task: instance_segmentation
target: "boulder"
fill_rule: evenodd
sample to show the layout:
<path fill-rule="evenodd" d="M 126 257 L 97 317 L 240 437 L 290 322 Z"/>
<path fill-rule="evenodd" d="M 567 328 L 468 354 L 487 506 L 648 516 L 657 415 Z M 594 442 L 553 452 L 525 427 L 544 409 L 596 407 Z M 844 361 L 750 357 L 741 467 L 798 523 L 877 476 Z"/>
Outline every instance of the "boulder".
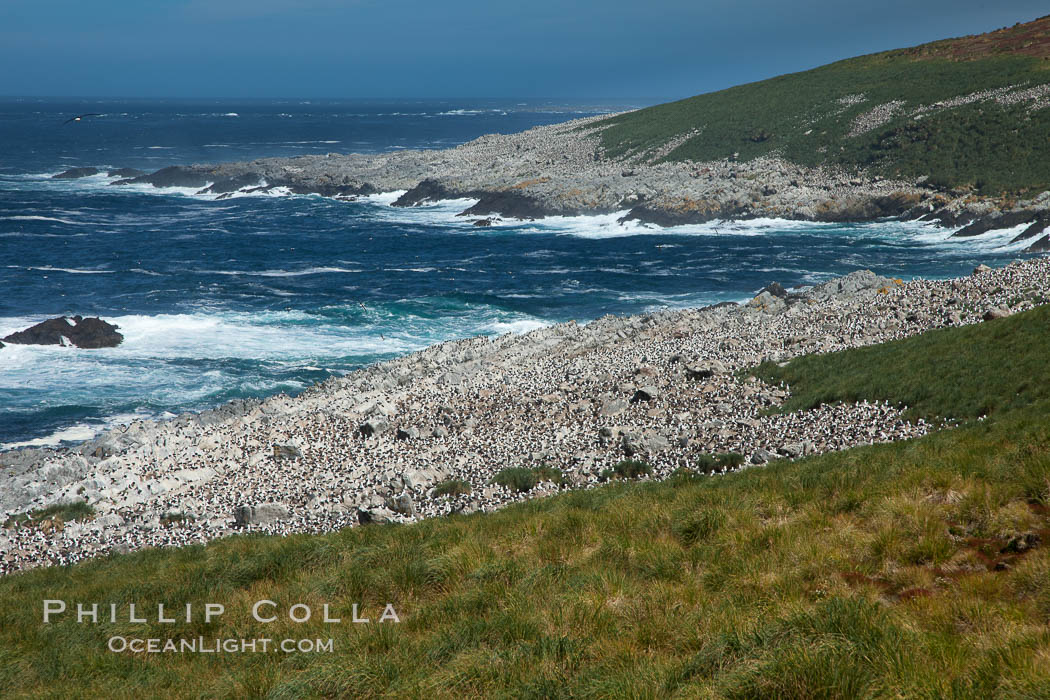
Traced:
<path fill-rule="evenodd" d="M 973 269 L 972 275 L 977 275 L 985 273 L 990 272 L 992 268 L 984 264 L 980 264 Z"/>
<path fill-rule="evenodd" d="M 419 430 L 413 427 L 402 427 L 397 429 L 396 434 L 396 440 L 414 440 L 419 438 Z"/>
<path fill-rule="evenodd" d="M 750 460 L 752 464 L 759 465 L 772 461 L 778 458 L 778 455 L 762 448 L 758 448 L 753 454 Z"/>
<path fill-rule="evenodd" d="M 771 292 L 764 290 L 748 302 L 745 307 L 769 313 L 777 313 L 784 310 L 787 306 L 785 301 L 781 298 L 772 294 Z"/>
<path fill-rule="evenodd" d="M 357 517 L 359 524 L 364 525 L 372 523 L 383 523 L 395 521 L 395 513 L 387 508 L 379 507 L 372 507 L 370 508 L 359 508 L 357 512 Z"/>
<path fill-rule="evenodd" d="M 405 492 L 397 496 L 385 499 L 385 507 L 396 513 L 408 516 L 414 516 L 416 512 L 414 502 L 411 496 Z"/>
<path fill-rule="evenodd" d="M 686 366 L 685 370 L 688 378 L 693 379 L 705 379 L 716 375 L 720 375 L 728 373 L 726 366 L 720 360 L 709 360 Z"/>
<path fill-rule="evenodd" d="M 608 417 L 614 416 L 625 411 L 628 407 L 628 403 L 621 399 L 613 399 L 604 402 L 599 411 L 601 416 Z"/>
<path fill-rule="evenodd" d="M 379 435 L 388 431 L 390 427 L 389 421 L 382 417 L 373 417 L 362 423 L 359 429 L 362 436 L 369 437 Z"/>
<path fill-rule="evenodd" d="M 998 306 L 996 307 L 991 307 L 985 311 L 982 317 L 984 321 L 988 321 L 1003 318 L 1010 316 L 1010 311 L 1006 308 L 1002 306 Z"/>
<path fill-rule="evenodd" d="M 273 450 L 273 456 L 275 460 L 301 458 L 302 454 L 298 447 L 291 445 L 282 445 L 274 444 L 272 448 Z"/>
<path fill-rule="evenodd" d="M 653 401 L 659 397 L 659 390 L 654 386 L 649 385 L 637 389 L 631 400 L 632 403 L 636 403 L 642 401 L 648 402 Z"/>
<path fill-rule="evenodd" d="M 234 511 L 235 524 L 239 527 L 244 527 L 253 525 L 262 526 L 271 525 L 279 521 L 288 519 L 291 514 L 287 507 L 274 503 L 267 503 L 256 506 L 240 505 Z"/>
<path fill-rule="evenodd" d="M 667 438 L 657 433 L 647 433 L 641 434 L 633 432 L 629 432 L 624 434 L 621 440 L 621 446 L 626 457 L 649 454 L 669 449 L 671 445 Z"/>
<path fill-rule="evenodd" d="M 852 298 L 867 293 L 873 293 L 881 289 L 894 287 L 897 282 L 888 278 L 879 276 L 869 270 L 859 270 L 817 286 L 807 292 L 804 296 L 817 301 L 823 301 L 838 297 Z"/>
<path fill-rule="evenodd" d="M 72 322 L 64 316 L 46 320 L 28 329 L 8 335 L 2 341 L 13 344 L 64 345 L 63 337 L 78 348 L 93 349 L 118 346 L 123 340 L 123 335 L 117 332 L 118 326 L 106 322 L 97 317 L 85 318 L 78 316 L 72 317 Z"/>

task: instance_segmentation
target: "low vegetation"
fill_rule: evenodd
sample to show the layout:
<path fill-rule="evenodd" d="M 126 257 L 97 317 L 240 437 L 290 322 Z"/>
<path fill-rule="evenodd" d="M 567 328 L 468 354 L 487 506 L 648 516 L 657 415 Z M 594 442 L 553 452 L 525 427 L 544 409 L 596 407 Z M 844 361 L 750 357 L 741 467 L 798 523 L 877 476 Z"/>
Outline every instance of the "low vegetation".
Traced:
<path fill-rule="evenodd" d="M 943 329 L 889 343 L 841 352 L 800 357 L 781 367 L 774 363 L 763 363 L 753 373 L 769 383 L 785 383 L 792 393 L 781 409 L 785 411 L 800 410 L 832 402 L 889 401 L 907 406 L 909 418 L 968 420 L 1004 412 L 1050 399 L 1050 365 L 1037 349 L 1050 347 L 1050 306 L 1042 306 L 1010 317 L 959 328 Z"/>
<path fill-rule="evenodd" d="M 520 467 L 508 468 L 501 471 L 493 478 L 492 483 L 520 492 L 529 491 L 542 481 L 549 481 L 560 487 L 567 483 L 564 474 L 558 469 L 545 464 L 534 467 Z"/>
<path fill-rule="evenodd" d="M 431 493 L 434 498 L 453 497 L 470 494 L 472 490 L 469 483 L 460 479 L 453 479 L 444 481 L 436 485 Z"/>
<path fill-rule="evenodd" d="M 651 465 L 639 460 L 624 460 L 614 465 L 612 468 L 603 470 L 600 476 L 601 480 L 606 481 L 617 478 L 622 479 L 635 479 L 641 476 L 650 474 L 652 470 Z"/>
<path fill-rule="evenodd" d="M 864 397 L 873 391 L 917 391 L 925 372 L 938 389 L 916 396 L 921 414 L 990 417 L 908 442 L 864 447 L 710 477 L 684 471 L 663 482 L 622 480 L 518 504 L 499 511 L 282 538 L 247 535 L 174 550 L 150 550 L 0 578 L 0 695 L 15 697 L 110 697 L 117 686 L 126 696 L 437 698 L 484 697 L 783 697 L 1045 698 L 1050 678 L 1050 402 L 1041 392 L 1042 374 L 1031 375 L 1031 389 L 1001 380 L 999 362 L 1029 362 L 1011 354 L 1016 334 L 1036 333 L 1046 317 L 1035 312 L 971 328 L 949 329 L 916 340 L 943 354 L 914 365 L 910 345 L 885 346 L 896 378 L 872 378 L 880 350 L 854 350 L 822 359 L 847 372 L 836 391 Z M 42 625 L 41 606 L 44 599 L 172 605 L 209 602 L 225 604 L 226 614 L 211 622 L 77 624 L 73 615 Z M 133 654 L 107 652 L 107 639 L 114 637 L 332 639 L 332 653 Z M 343 624 L 325 625 L 319 614 L 299 625 L 283 614 L 267 625 L 251 619 L 251 604 L 272 599 L 281 611 L 298 602 L 342 612 Z M 983 398 L 977 403 L 933 369 L 964 356 L 979 342 L 988 358 L 967 365 Z M 813 358 L 786 366 L 804 391 L 819 375 L 803 376 Z M 387 602 L 395 605 L 401 623 L 375 622 Z M 1032 343 L 1016 349 L 1038 360 L 1046 344 Z M 354 602 L 373 624 L 348 623 Z"/>
<path fill-rule="evenodd" d="M 39 509 L 9 517 L 3 524 L 3 528 L 22 527 L 56 526 L 68 522 L 91 520 L 95 515 L 95 509 L 84 501 L 76 501 L 68 503 L 58 504 L 43 509 Z"/>

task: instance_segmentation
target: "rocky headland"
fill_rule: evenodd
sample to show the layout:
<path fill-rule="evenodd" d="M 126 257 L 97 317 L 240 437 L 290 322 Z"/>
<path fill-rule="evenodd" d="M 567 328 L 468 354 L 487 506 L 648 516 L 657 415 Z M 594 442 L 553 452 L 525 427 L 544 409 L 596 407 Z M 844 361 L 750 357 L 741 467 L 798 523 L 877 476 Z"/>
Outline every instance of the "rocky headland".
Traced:
<path fill-rule="evenodd" d="M 472 338 L 445 343 L 320 384 L 296 397 L 280 395 L 261 401 L 236 401 L 203 413 L 121 426 L 75 448 L 9 450 L 0 459 L 0 573 L 71 562 L 109 552 L 195 543 L 249 530 L 279 533 L 323 531 L 377 521 L 400 521 L 490 509 L 562 489 L 593 487 L 624 459 L 645 460 L 658 480 L 683 467 L 717 472 L 865 444 L 912 438 L 942 426 L 904 421 L 902 407 L 879 404 L 832 405 L 786 414 L 770 412 L 789 396 L 790 387 L 767 385 L 739 371 L 765 360 L 780 362 L 802 355 L 878 343 L 940 327 L 990 321 L 1044 302 L 1050 295 L 1050 260 L 1032 259 L 995 270 L 981 266 L 969 277 L 944 281 L 900 281 L 863 270 L 809 289 L 786 290 L 774 284 L 746 303 L 559 324 L 522 335 Z M 492 483 L 503 468 L 543 466 L 562 476 L 523 491 Z M 93 511 L 84 522 L 32 515 L 54 505 L 84 503 Z M 718 453 L 740 456 L 717 467 L 703 457 Z"/>
<path fill-rule="evenodd" d="M 1028 199 L 981 198 L 970 193 L 952 193 L 917 180 L 892 179 L 830 167 L 806 167 L 772 155 L 741 162 L 731 159 L 703 162 L 661 162 L 663 152 L 620 158 L 608 157 L 601 148 L 600 135 L 606 116 L 585 118 L 508 135 L 487 135 L 447 150 L 409 150 L 380 154 L 340 154 L 262 159 L 249 162 L 167 167 L 153 173 L 115 180 L 114 186 L 133 184 L 197 188 L 200 194 L 228 197 L 236 194 L 278 191 L 353 199 L 360 195 L 404 191 L 393 206 L 407 207 L 434 201 L 467 198 L 478 200 L 461 213 L 482 222 L 492 216 L 524 219 L 622 212 L 622 219 L 664 226 L 701 223 L 717 219 L 777 218 L 831 222 L 868 221 L 888 217 L 931 220 L 959 230 L 959 236 L 975 236 L 994 230 L 1028 224 L 1018 240 L 1034 239 L 1033 253 L 1047 249 L 1050 238 L 1039 237 L 1050 222 L 1050 191 Z M 58 177 L 77 177 L 67 172 Z"/>

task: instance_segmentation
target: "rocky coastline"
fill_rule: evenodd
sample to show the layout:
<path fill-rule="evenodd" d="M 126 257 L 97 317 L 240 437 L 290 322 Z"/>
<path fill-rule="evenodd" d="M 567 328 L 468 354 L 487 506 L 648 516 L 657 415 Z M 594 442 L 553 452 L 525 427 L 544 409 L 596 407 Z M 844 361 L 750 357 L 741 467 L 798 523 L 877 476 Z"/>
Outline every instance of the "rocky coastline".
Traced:
<path fill-rule="evenodd" d="M 507 135 L 488 135 L 446 150 L 408 150 L 378 154 L 332 154 L 206 165 L 172 166 L 147 174 L 136 174 L 113 181 L 115 187 L 128 184 L 196 188 L 200 193 L 221 197 L 277 190 L 293 194 L 312 194 L 347 199 L 384 192 L 404 192 L 393 206 L 405 207 L 441 200 L 468 198 L 478 200 L 462 214 L 480 218 L 494 216 L 522 219 L 624 212 L 622 219 L 663 226 L 704 223 L 713 220 L 773 218 L 827 222 L 869 221 L 886 218 L 930 220 L 958 230 L 958 235 L 968 237 L 1025 224 L 1017 240 L 1032 240 L 1030 253 L 1050 250 L 1050 191 L 1025 199 L 979 196 L 968 190 L 945 190 L 923 180 L 905 181 L 823 167 L 804 167 L 773 156 L 746 161 L 660 162 L 663 151 L 640 157 L 608 158 L 599 144 L 605 114 Z M 69 178 L 90 174 L 76 168 L 54 177 Z"/>
<path fill-rule="evenodd" d="M 455 340 L 325 382 L 293 398 L 281 394 L 262 401 L 236 401 L 202 413 L 124 425 L 71 449 L 18 449 L 0 455 L 0 573 L 73 562 L 109 552 L 198 543 L 240 532 L 317 532 L 380 521 L 400 521 L 496 509 L 513 502 L 566 489 L 594 487 L 625 459 L 643 460 L 653 468 L 645 478 L 665 478 L 681 467 L 714 473 L 860 445 L 913 438 L 941 426 L 904 421 L 902 407 L 869 403 L 829 406 L 786 414 L 770 413 L 789 396 L 789 387 L 770 386 L 739 372 L 760 362 L 878 343 L 940 327 L 991 321 L 1050 299 L 1050 260 L 1037 258 L 947 281 L 901 281 L 863 270 L 809 289 L 787 290 L 773 284 L 746 303 L 559 324 L 525 334 Z M 492 482 L 501 469 L 543 466 L 557 476 L 522 491 Z M 31 516 L 47 507 L 83 503 L 93 512 L 84 522 Z M 705 455 L 738 454 L 737 461 L 711 466 Z"/>

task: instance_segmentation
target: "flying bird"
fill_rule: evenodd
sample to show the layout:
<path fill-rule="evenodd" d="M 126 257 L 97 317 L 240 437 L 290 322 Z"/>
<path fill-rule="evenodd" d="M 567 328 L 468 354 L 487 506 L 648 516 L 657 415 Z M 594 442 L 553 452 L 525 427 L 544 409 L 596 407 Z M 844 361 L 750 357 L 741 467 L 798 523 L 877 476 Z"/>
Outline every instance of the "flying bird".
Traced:
<path fill-rule="evenodd" d="M 71 118 L 62 123 L 63 125 L 72 122 L 80 122 L 83 118 L 97 116 L 102 116 L 102 114 L 96 113 L 86 113 Z"/>

